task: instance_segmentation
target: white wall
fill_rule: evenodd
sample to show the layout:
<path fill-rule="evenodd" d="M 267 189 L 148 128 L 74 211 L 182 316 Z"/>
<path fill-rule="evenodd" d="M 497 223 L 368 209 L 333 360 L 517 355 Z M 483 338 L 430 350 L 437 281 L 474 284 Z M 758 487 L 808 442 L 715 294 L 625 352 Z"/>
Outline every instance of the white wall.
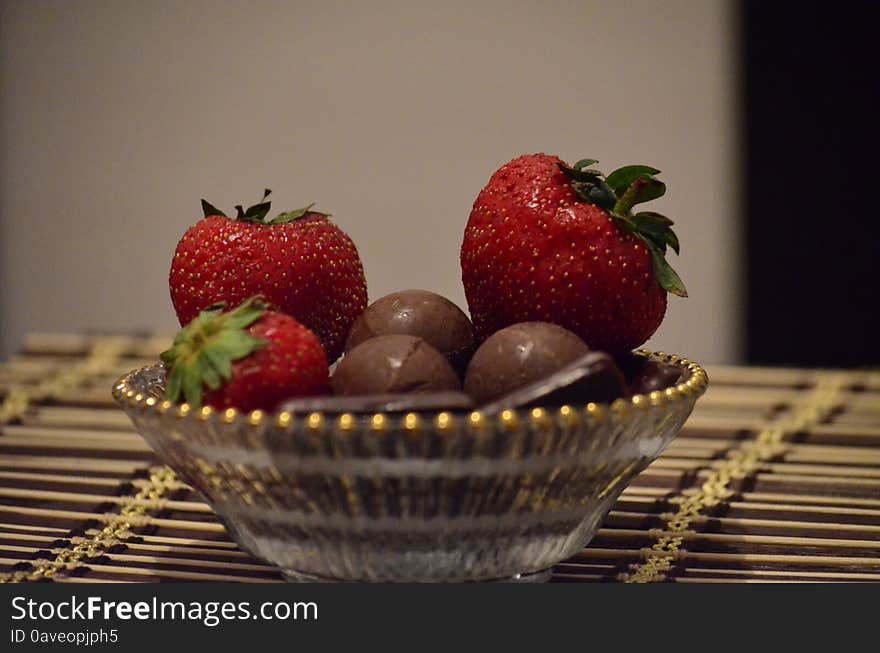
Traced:
<path fill-rule="evenodd" d="M 173 330 L 175 324 L 167 290 L 167 271 L 177 238 L 199 217 L 202 196 L 221 207 L 256 201 L 262 188 L 272 187 L 277 210 L 316 201 L 356 240 L 365 264 L 371 300 L 403 286 L 433 289 L 464 305 L 457 254 L 470 205 L 494 168 L 518 154 L 543 150 L 573 160 L 586 156 L 600 159 L 605 171 L 630 162 L 660 167 L 670 192 L 655 207 L 676 220 L 684 252 L 672 261 L 689 287 L 690 299 L 670 298 L 666 321 L 650 345 L 708 362 L 732 362 L 738 358 L 737 252 L 732 12 L 728 2 L 704 0 L 421 2 L 18 1 L 0 4 L 0 350 L 12 352 L 27 330 Z"/>

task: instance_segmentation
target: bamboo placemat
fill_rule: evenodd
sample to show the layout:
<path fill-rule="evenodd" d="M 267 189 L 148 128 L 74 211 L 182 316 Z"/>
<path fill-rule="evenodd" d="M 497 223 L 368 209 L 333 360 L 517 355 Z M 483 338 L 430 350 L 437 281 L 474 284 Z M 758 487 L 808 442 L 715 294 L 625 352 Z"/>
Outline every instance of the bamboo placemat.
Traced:
<path fill-rule="evenodd" d="M 626 489 L 589 547 L 555 568 L 553 581 L 712 582 L 880 581 L 880 373 L 866 372 L 709 366 L 710 387 L 685 427 L 666 452 Z M 20 353 L 0 366 L 0 581 L 112 582 L 191 581 L 279 582 L 278 571 L 238 549 L 206 503 L 162 466 L 111 399 L 108 388 L 125 371 L 154 362 L 167 338 L 32 334 Z"/>

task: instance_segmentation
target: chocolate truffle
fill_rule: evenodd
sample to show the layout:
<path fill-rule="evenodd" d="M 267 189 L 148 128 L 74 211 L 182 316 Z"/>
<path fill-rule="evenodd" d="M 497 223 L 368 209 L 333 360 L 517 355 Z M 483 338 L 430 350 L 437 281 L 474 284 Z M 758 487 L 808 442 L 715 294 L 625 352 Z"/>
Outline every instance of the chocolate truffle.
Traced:
<path fill-rule="evenodd" d="M 612 358 L 605 352 L 591 351 L 548 376 L 519 388 L 480 408 L 485 415 L 494 415 L 511 408 L 529 408 L 539 406 L 549 407 L 566 405 L 577 406 L 584 406 L 590 402 L 607 403 L 626 395 L 626 386 L 624 377 Z"/>
<path fill-rule="evenodd" d="M 651 358 L 630 353 L 617 356 L 616 361 L 627 380 L 630 394 L 647 394 L 651 392 L 661 390 L 679 383 L 683 370 L 678 366 Z"/>
<path fill-rule="evenodd" d="M 397 393 L 420 393 L 461 390 L 460 383 L 457 375 L 445 357 L 421 338 L 407 335 L 382 335 L 367 340 L 347 352 L 336 368 L 331 378 L 331 384 L 334 394 L 343 396 Z"/>
<path fill-rule="evenodd" d="M 367 395 L 349 396 L 331 396 L 296 398 L 282 404 L 281 410 L 293 413 L 305 414 L 316 412 L 335 414 L 346 413 L 394 413 L 417 412 L 468 411 L 473 409 L 473 403 L 469 396 L 459 391 Z"/>
<path fill-rule="evenodd" d="M 528 384 L 548 376 L 587 353 L 590 349 L 577 335 L 560 326 L 545 322 L 523 322 L 501 329 L 485 340 L 475 353 L 467 369 L 463 388 L 478 405 L 494 400 Z"/>
<path fill-rule="evenodd" d="M 421 338 L 445 356 L 457 371 L 462 375 L 475 348 L 475 339 L 473 325 L 463 311 L 451 301 L 433 292 L 422 290 L 403 290 L 385 296 L 372 303 L 354 323 L 348 335 L 345 351 L 349 351 L 368 339 L 382 335 L 409 335 Z"/>

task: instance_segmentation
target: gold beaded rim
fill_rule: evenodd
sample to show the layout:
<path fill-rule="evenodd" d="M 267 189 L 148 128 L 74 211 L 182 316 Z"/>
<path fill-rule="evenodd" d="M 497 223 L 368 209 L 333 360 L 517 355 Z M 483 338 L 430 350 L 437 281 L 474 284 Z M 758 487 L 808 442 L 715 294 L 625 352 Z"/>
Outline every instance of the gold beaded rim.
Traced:
<path fill-rule="evenodd" d="M 671 354 L 640 349 L 636 351 L 637 355 L 678 366 L 689 373 L 683 381 L 664 390 L 617 399 L 609 404 L 589 403 L 581 408 L 566 405 L 552 408 L 511 409 L 503 411 L 495 418 L 487 418 L 478 411 L 456 412 L 410 412 L 393 416 L 385 413 L 343 414 L 313 412 L 306 414 L 294 414 L 284 411 L 269 413 L 259 410 L 244 412 L 232 408 L 221 410 L 205 407 L 195 410 L 187 403 L 175 404 L 144 395 L 132 387 L 132 378 L 151 366 L 134 370 L 119 379 L 113 386 L 112 395 L 118 403 L 132 409 L 154 411 L 159 417 L 170 413 L 177 420 L 215 421 L 229 425 L 244 422 L 251 427 L 259 427 L 271 423 L 282 429 L 288 429 L 298 422 L 303 423 L 309 432 L 318 433 L 331 424 L 343 432 L 352 432 L 361 419 L 375 434 L 384 433 L 395 421 L 399 421 L 403 431 L 415 435 L 423 431 L 424 425 L 429 424 L 441 432 L 449 432 L 461 423 L 473 430 L 485 428 L 489 419 L 495 419 L 502 428 L 508 429 L 525 422 L 542 425 L 556 418 L 568 424 L 583 415 L 598 422 L 604 421 L 608 413 L 623 419 L 629 413 L 640 413 L 653 407 L 677 404 L 702 395 L 708 386 L 708 375 L 700 365 L 686 358 Z"/>

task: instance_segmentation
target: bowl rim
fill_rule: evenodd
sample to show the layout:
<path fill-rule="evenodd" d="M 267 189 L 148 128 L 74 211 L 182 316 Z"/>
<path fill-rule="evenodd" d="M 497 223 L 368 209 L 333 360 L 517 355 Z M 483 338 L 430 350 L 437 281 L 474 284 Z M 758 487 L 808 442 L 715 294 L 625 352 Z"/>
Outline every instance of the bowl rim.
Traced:
<path fill-rule="evenodd" d="M 112 387 L 113 399 L 128 410 L 153 411 L 159 417 L 171 413 L 179 420 L 207 421 L 218 418 L 222 423 L 230 425 L 243 422 L 254 427 L 274 422 L 279 428 L 287 429 L 298 419 L 303 420 L 310 430 L 322 429 L 327 421 L 336 421 L 342 432 L 353 430 L 359 418 L 368 418 L 373 431 L 384 432 L 395 419 L 400 419 L 405 430 L 414 432 L 419 431 L 426 422 L 431 423 L 441 432 L 453 428 L 454 418 L 463 418 L 474 428 L 485 427 L 490 420 L 497 420 L 509 427 L 525 419 L 539 422 L 557 417 L 566 420 L 574 418 L 579 409 L 585 412 L 589 419 L 602 422 L 609 413 L 621 418 L 633 410 L 645 410 L 652 407 L 679 404 L 702 395 L 708 386 L 708 375 L 701 365 L 679 355 L 640 349 L 632 352 L 642 357 L 668 363 L 684 369 L 689 375 L 676 385 L 646 394 L 637 394 L 616 399 L 609 403 L 588 403 L 584 406 L 564 406 L 506 409 L 495 416 L 487 417 L 478 410 L 466 411 L 418 411 L 392 414 L 380 412 L 358 413 L 314 412 L 297 414 L 286 411 L 242 411 L 232 408 L 221 410 L 206 406 L 196 409 L 186 402 L 176 403 L 145 395 L 132 387 L 132 378 L 143 371 L 162 365 L 157 363 L 132 370 L 120 377 Z"/>

